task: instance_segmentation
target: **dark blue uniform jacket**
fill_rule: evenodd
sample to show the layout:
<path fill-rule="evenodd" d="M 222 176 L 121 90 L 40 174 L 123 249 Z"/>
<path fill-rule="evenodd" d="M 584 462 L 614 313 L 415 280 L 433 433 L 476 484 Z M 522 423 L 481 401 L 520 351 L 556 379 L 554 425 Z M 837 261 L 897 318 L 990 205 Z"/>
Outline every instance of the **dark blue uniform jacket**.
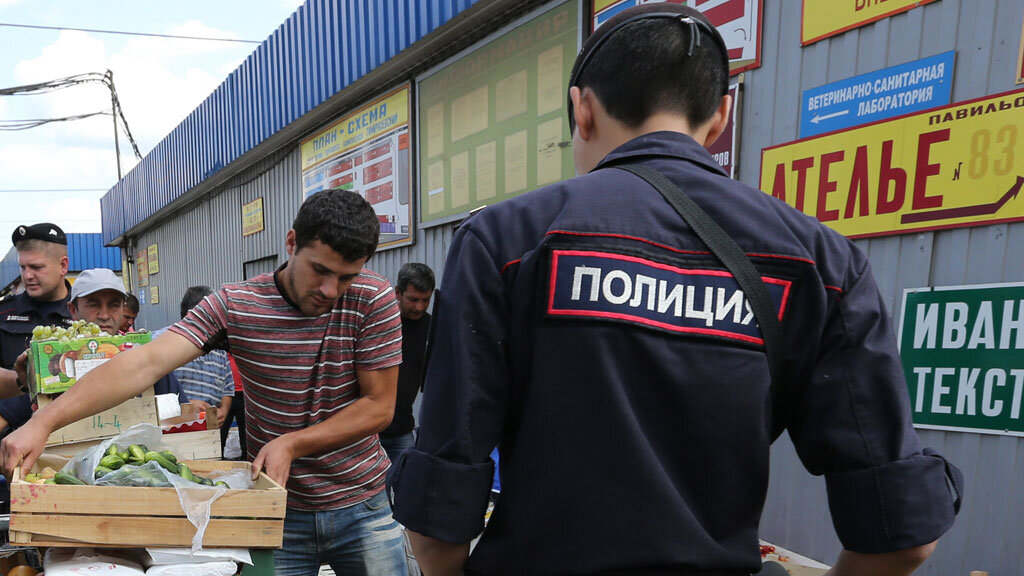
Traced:
<path fill-rule="evenodd" d="M 499 445 L 502 492 L 488 526 L 466 566 L 468 574 L 700 573 L 741 574 L 759 570 L 758 525 L 767 489 L 771 420 L 768 367 L 756 323 L 737 284 L 654 188 L 627 172 L 599 167 L 593 172 L 486 208 L 458 228 L 446 262 L 416 446 L 399 460 L 394 478 L 396 518 L 409 529 L 450 542 L 467 542 L 481 531 L 494 469 L 488 454 Z M 825 476 L 835 528 L 845 548 L 870 554 L 931 543 L 951 526 L 955 513 L 944 458 L 922 449 L 912 426 L 907 391 L 890 322 L 865 256 L 845 238 L 764 193 L 726 177 L 710 155 L 687 135 L 659 131 L 636 139 L 614 150 L 602 163 L 634 159 L 661 172 L 689 194 L 745 250 L 763 276 L 780 315 L 785 335 L 785 401 L 789 410 L 788 431 L 807 470 Z"/>

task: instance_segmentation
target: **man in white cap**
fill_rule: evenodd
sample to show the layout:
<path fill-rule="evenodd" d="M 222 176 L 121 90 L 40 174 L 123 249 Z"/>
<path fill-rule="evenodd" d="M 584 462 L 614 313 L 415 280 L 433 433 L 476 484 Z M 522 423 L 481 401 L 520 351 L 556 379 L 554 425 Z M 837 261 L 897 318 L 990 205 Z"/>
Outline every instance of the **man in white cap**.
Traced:
<path fill-rule="evenodd" d="M 72 320 L 84 320 L 98 325 L 102 330 L 111 335 L 118 335 L 127 296 L 122 280 L 111 269 L 98 268 L 82 271 L 74 281 L 67 307 Z M 0 431 L 7 427 L 11 430 L 18 428 L 32 416 L 31 400 L 27 394 L 12 398 L 0 400 Z M 176 393 L 180 403 L 189 403 L 187 396 L 182 390 L 179 382 L 172 373 L 154 383 L 154 394 Z"/>
<path fill-rule="evenodd" d="M 111 269 L 98 268 L 83 271 L 76 279 L 71 292 L 71 299 L 68 303 L 68 309 L 73 320 L 85 320 L 96 324 L 104 331 L 111 335 L 118 335 L 124 311 L 127 295 L 122 281 Z"/>

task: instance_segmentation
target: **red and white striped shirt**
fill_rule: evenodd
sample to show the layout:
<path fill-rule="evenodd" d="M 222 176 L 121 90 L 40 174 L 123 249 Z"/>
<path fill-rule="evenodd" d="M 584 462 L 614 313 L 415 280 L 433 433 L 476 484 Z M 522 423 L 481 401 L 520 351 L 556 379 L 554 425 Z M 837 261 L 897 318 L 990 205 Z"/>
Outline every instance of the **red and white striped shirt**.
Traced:
<path fill-rule="evenodd" d="M 228 347 L 244 380 L 249 457 L 250 461 L 266 443 L 286 433 L 307 428 L 331 417 L 360 397 L 356 370 L 377 370 L 401 364 L 401 321 L 393 289 L 386 279 L 365 269 L 329 313 L 316 317 L 306 316 L 284 298 L 273 274 L 264 274 L 238 284 L 227 284 L 207 298 L 169 329 L 207 350 Z M 303 510 L 325 510 L 349 506 L 366 500 L 382 491 L 389 462 L 375 434 L 334 450 L 294 460 L 287 485 L 289 492 L 288 507 Z"/>

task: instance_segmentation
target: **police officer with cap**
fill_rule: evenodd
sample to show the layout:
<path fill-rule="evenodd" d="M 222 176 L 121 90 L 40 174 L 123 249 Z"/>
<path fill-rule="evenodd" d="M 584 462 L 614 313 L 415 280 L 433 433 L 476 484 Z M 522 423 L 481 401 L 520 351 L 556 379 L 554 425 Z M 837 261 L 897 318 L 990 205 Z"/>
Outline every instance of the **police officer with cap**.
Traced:
<path fill-rule="evenodd" d="M 785 429 L 809 472 L 825 476 L 834 526 L 844 547 L 831 574 L 905 575 L 921 564 L 954 521 L 963 477 L 939 455 L 921 447 L 912 424 L 907 392 L 894 335 L 865 255 L 847 239 L 767 194 L 728 178 L 706 149 L 721 134 L 729 118 L 728 55 L 722 38 L 699 11 L 677 4 L 653 3 L 624 10 L 601 26 L 585 43 L 570 76 L 568 109 L 575 165 L 580 176 L 488 207 L 465 221 L 452 239 L 437 303 L 417 444 L 399 457 L 393 477 L 395 518 L 407 528 L 423 574 L 656 574 L 747 575 L 761 570 L 757 531 L 767 490 L 770 444 Z M 488 455 L 499 446 L 502 491 L 485 530 L 483 524 L 494 467 Z M 471 556 L 468 544 L 484 530 Z"/>
<path fill-rule="evenodd" d="M 10 397 L 21 393 L 21 389 L 24 385 L 24 357 L 18 361 L 28 347 L 33 328 L 39 325 L 67 326 L 71 322 L 67 304 L 70 298 L 71 287 L 65 278 L 69 266 L 66 235 L 60 227 L 51 223 L 39 223 L 34 225 L 17 227 L 12 234 L 12 242 L 18 255 L 18 260 L 24 292 L 0 301 L 0 397 Z M 22 373 L 21 379 L 15 369 L 16 365 Z"/>

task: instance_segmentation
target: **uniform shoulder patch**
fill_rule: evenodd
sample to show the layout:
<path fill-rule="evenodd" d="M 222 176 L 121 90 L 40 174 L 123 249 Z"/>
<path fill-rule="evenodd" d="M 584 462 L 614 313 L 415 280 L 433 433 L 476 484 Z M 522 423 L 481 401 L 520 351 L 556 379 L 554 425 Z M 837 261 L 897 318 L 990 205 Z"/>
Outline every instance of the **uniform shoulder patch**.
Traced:
<path fill-rule="evenodd" d="M 557 318 L 570 318 L 627 323 L 646 328 L 670 333 L 730 339 L 756 345 L 763 345 L 761 333 L 745 295 L 730 272 L 723 270 L 672 265 L 639 256 L 596 250 L 553 249 L 551 253 L 547 285 L 546 316 Z M 783 318 L 792 286 L 792 281 L 762 276 L 769 295 L 779 314 L 779 319 Z"/>

